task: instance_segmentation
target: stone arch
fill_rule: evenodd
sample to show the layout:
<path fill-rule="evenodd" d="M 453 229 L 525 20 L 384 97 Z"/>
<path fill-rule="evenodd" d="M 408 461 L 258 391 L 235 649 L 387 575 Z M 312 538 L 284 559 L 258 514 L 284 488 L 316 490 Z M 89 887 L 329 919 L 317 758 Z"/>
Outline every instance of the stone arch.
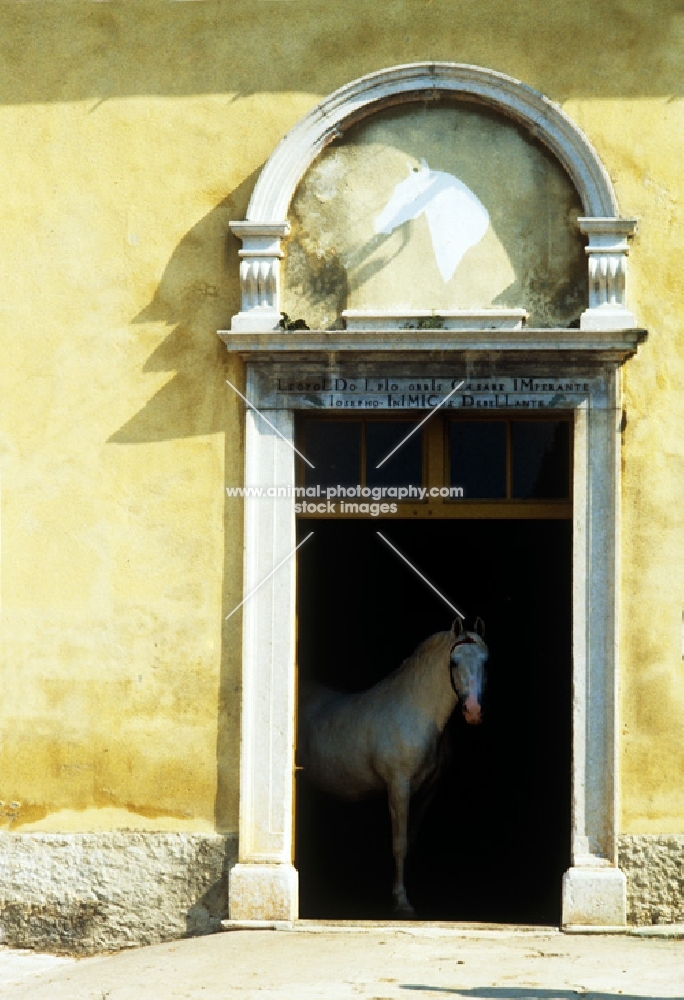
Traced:
<path fill-rule="evenodd" d="M 293 127 L 276 148 L 262 170 L 250 201 L 246 217 L 248 221 L 265 223 L 286 218 L 289 205 L 299 182 L 315 158 L 351 125 L 389 106 L 401 103 L 449 98 L 480 102 L 517 121 L 551 150 L 567 171 L 580 196 L 585 215 L 593 217 L 617 217 L 617 202 L 611 181 L 597 154 L 584 134 L 560 108 L 534 89 L 509 76 L 482 67 L 442 62 L 423 62 L 398 66 L 369 74 L 341 87 L 318 104 Z"/>

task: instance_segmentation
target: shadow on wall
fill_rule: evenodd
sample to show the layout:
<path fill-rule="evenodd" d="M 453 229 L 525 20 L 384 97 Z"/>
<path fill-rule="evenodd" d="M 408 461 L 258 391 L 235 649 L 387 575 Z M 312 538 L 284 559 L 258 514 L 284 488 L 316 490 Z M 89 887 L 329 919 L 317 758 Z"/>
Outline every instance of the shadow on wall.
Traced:
<path fill-rule="evenodd" d="M 133 319 L 133 323 L 163 322 L 173 329 L 146 361 L 143 372 L 176 372 L 175 376 L 150 398 L 144 406 L 109 439 L 111 443 L 126 444 L 168 440 L 225 431 L 229 396 L 224 380 L 240 375 L 216 334 L 217 330 L 229 326 L 231 316 L 239 310 L 238 263 L 239 240 L 230 233 L 228 222 L 244 217 L 248 201 L 260 170 L 256 170 L 184 236 L 168 262 L 152 301 Z"/>
<path fill-rule="evenodd" d="M 433 0 L 419 5 L 413 0 L 394 0 L 390 22 L 379 7 L 364 0 L 345 0 L 344 4 L 321 5 L 320 0 L 297 0 L 297 4 L 245 3 L 226 4 L 223 0 L 206 0 L 202 3 L 141 3 L 133 5 L 34 2 L 29 4 L 3 3 L 3 38 L 0 44 L 0 102 L 10 104 L 61 101 L 97 101 L 142 95 L 176 96 L 231 93 L 241 98 L 264 92 L 324 94 L 361 75 L 386 66 L 429 58 L 487 65 L 517 77 L 561 102 L 571 98 L 681 96 L 683 79 L 678 54 L 681 47 L 682 11 L 680 0 L 659 0 L 657 13 L 641 0 L 609 0 L 597 15 L 595 5 L 546 0 L 542 20 L 535 5 L 513 5 L 507 0 L 462 0 L 455 18 L 452 0 Z"/>
<path fill-rule="evenodd" d="M 185 918 L 186 924 L 185 937 L 191 937 L 216 933 L 221 930 L 221 921 L 228 912 L 228 890 L 230 869 L 237 863 L 237 838 L 227 839 L 223 867 L 220 879 L 212 884 L 187 910 Z"/>
<path fill-rule="evenodd" d="M 231 315 L 239 310 L 237 255 L 239 241 L 229 232 L 229 220 L 243 217 L 258 171 L 250 176 L 185 235 L 169 260 L 152 301 L 134 318 L 133 323 L 163 322 L 173 329 L 152 353 L 142 369 L 146 372 L 175 371 L 175 375 L 109 439 L 109 443 L 124 445 L 165 441 L 219 433 L 225 434 L 224 477 L 233 484 L 242 482 L 243 468 L 242 447 L 243 405 L 226 385 L 226 378 L 240 385 L 243 379 L 241 362 L 229 356 L 215 332 L 229 325 Z M 217 736 L 217 787 L 215 807 L 216 831 L 233 830 L 237 815 L 239 712 L 241 626 L 239 614 L 223 622 L 222 633 Z M 242 510 L 240 500 L 224 500 L 223 608 L 233 608 L 241 599 L 242 559 Z M 205 918 L 199 910 L 196 918 L 201 923 Z"/>

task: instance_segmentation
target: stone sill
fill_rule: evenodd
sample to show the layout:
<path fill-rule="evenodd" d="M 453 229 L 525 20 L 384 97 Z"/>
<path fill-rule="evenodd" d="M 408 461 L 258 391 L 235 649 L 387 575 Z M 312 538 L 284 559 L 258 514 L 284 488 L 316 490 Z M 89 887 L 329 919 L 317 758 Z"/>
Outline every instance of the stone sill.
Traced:
<path fill-rule="evenodd" d="M 512 935 L 558 935 L 562 933 L 557 926 L 502 924 L 482 922 L 431 920 L 387 920 L 354 919 L 348 920 L 320 919 L 296 919 L 292 921 L 278 920 L 234 920 L 228 919 L 221 921 L 222 931 L 268 930 L 297 932 L 307 934 L 354 933 L 363 930 L 385 933 L 400 933 L 418 936 L 448 936 L 476 938 L 481 937 L 506 937 Z"/>
<path fill-rule="evenodd" d="M 323 353 L 333 352 L 347 354 L 372 353 L 382 356 L 408 354 L 414 356 L 418 352 L 442 352 L 449 354 L 472 352 L 486 352 L 503 353 L 523 359 L 532 355 L 551 361 L 554 356 L 590 362 L 621 364 L 636 353 L 638 346 L 647 338 L 647 331 L 640 328 L 605 331 L 592 331 L 563 328 L 536 328 L 484 330 L 480 329 L 446 330 L 409 330 L 396 328 L 392 330 L 308 330 L 251 332 L 217 331 L 228 351 L 248 358 L 271 354 Z"/>
<path fill-rule="evenodd" d="M 457 936 L 472 936 L 476 937 L 562 933 L 580 935 L 619 935 L 677 940 L 684 939 L 684 925 L 680 924 L 639 927 L 628 925 L 604 926 L 567 925 L 562 927 L 531 925 L 496 925 L 465 922 L 435 921 L 382 921 L 360 920 L 339 921 L 323 920 L 268 921 L 264 920 L 227 920 L 220 921 L 223 931 L 268 930 L 307 933 L 335 933 L 354 932 L 365 929 L 393 933 L 399 930 L 404 933 L 441 935 L 445 933 Z"/>

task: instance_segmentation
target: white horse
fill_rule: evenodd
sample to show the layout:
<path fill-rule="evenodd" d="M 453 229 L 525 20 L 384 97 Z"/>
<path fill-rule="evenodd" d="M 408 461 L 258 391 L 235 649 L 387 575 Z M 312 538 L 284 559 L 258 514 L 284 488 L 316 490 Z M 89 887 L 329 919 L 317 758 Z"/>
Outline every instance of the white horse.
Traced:
<path fill-rule="evenodd" d="M 440 762 L 439 747 L 442 733 L 460 698 L 467 723 L 481 723 L 481 700 L 488 649 L 483 639 L 484 625 L 478 618 L 473 631 L 465 631 L 459 618 L 450 630 L 429 636 L 399 668 L 367 691 L 355 694 L 342 694 L 318 685 L 303 687 L 300 708 L 299 763 L 312 783 L 338 797 L 352 801 L 387 789 L 392 831 L 392 846 L 395 868 L 393 891 L 395 912 L 403 917 L 413 915 L 404 884 L 404 865 L 408 847 L 409 804 L 412 795 L 436 776 Z"/>

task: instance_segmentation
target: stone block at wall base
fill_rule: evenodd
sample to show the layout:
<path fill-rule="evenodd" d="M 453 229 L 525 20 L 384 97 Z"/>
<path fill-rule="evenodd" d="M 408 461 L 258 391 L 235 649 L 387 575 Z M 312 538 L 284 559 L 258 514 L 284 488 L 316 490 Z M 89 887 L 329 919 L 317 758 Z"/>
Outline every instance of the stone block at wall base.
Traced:
<path fill-rule="evenodd" d="M 230 871 L 230 921 L 292 921 L 298 918 L 298 871 L 290 864 L 260 864 L 239 863 Z"/>
<path fill-rule="evenodd" d="M 618 864 L 627 876 L 627 918 L 629 923 L 636 926 L 673 925 L 684 923 L 684 834 L 672 835 L 621 835 L 618 839 Z"/>
<path fill-rule="evenodd" d="M 569 929 L 574 926 L 587 928 L 598 927 L 611 928 L 624 927 L 626 923 L 626 889 L 624 873 L 617 868 L 609 866 L 603 867 L 573 867 L 564 873 L 562 884 L 562 926 Z"/>
<path fill-rule="evenodd" d="M 59 834 L 0 834 L 0 940 L 11 947 L 36 949 L 55 953 L 90 954 L 216 932 L 227 913 L 228 870 L 237 857 L 237 836 L 201 833 L 119 832 Z"/>

